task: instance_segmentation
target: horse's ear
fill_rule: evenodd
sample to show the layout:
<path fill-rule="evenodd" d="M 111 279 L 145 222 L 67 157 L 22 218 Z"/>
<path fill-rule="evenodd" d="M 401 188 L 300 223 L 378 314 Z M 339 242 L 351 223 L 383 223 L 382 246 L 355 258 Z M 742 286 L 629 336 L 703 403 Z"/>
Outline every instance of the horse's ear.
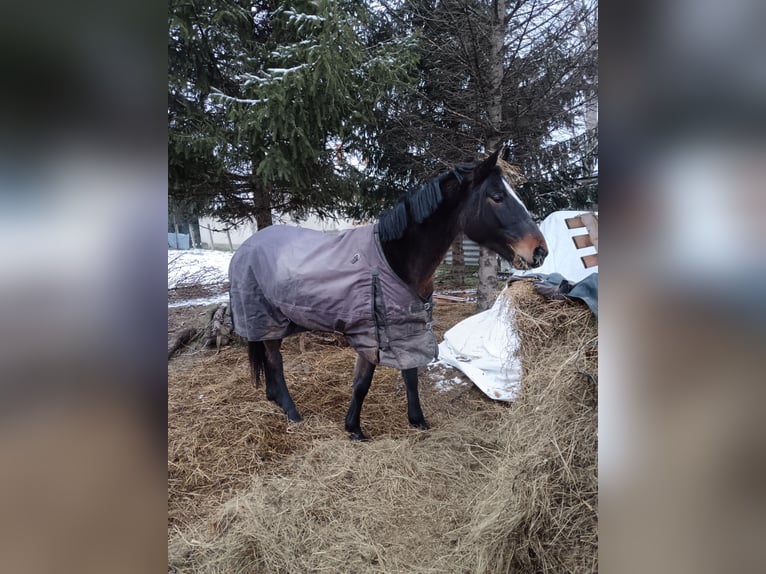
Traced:
<path fill-rule="evenodd" d="M 486 179 L 491 173 L 497 162 L 502 146 L 500 146 L 486 159 L 477 166 L 474 170 L 474 184 L 478 185 Z"/>

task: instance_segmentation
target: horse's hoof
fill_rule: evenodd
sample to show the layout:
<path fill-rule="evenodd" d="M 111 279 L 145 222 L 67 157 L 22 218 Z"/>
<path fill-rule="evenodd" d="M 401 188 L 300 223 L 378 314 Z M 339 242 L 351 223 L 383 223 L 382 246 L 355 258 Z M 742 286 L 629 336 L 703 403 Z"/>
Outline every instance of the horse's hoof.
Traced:
<path fill-rule="evenodd" d="M 349 432 L 350 437 L 352 441 L 357 442 L 368 442 L 369 439 L 360 431 L 352 431 L 354 432 Z"/>
<path fill-rule="evenodd" d="M 288 419 L 291 422 L 295 423 L 299 423 L 303 421 L 302 417 L 296 412 L 292 413 L 287 413 Z"/>
<path fill-rule="evenodd" d="M 411 426 L 418 429 L 423 430 L 429 430 L 430 428 L 429 424 L 423 419 L 423 420 L 416 422 L 410 422 Z"/>

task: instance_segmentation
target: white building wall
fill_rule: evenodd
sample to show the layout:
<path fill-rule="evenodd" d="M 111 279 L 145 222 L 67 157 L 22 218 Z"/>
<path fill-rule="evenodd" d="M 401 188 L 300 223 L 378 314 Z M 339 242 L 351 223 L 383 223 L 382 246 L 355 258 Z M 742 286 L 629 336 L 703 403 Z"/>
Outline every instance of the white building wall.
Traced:
<path fill-rule="evenodd" d="M 231 248 L 235 249 L 258 230 L 254 221 L 235 227 L 230 227 L 226 224 L 216 219 L 209 217 L 203 217 L 199 219 L 201 242 L 210 249 L 211 237 L 214 249 L 229 250 L 231 241 Z M 337 232 L 363 224 L 347 219 L 323 219 L 316 216 L 311 216 L 306 220 L 299 222 L 289 216 L 274 216 L 273 220 L 275 224 L 293 225 L 325 232 Z M 228 236 L 226 231 L 228 227 Z"/>

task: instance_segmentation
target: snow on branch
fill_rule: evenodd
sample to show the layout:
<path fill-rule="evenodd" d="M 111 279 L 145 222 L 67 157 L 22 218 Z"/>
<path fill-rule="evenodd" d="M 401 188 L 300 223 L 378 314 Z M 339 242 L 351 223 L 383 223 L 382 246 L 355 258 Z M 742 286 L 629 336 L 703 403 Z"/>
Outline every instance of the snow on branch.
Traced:
<path fill-rule="evenodd" d="M 297 13 L 292 10 L 284 10 L 283 13 L 288 16 L 288 23 L 300 23 L 308 21 L 317 22 L 323 22 L 327 19 L 321 16 L 302 13 Z"/>
<path fill-rule="evenodd" d="M 313 39 L 307 39 L 294 43 L 280 46 L 278 50 L 270 52 L 270 56 L 274 58 L 294 58 L 301 48 L 306 48 L 309 53 L 320 47 Z"/>
<path fill-rule="evenodd" d="M 288 75 L 312 66 L 308 63 L 303 63 L 298 65 L 287 68 L 275 67 L 265 70 L 264 75 L 257 75 L 246 73 L 235 76 L 236 80 L 241 81 L 243 86 L 248 86 L 252 85 L 263 86 L 282 80 Z M 233 101 L 241 103 L 257 104 L 266 102 L 266 99 L 260 99 L 254 100 L 238 98 L 224 94 L 215 88 L 212 93 L 218 98 L 225 101 Z"/>
<path fill-rule="evenodd" d="M 255 105 L 265 103 L 269 100 L 263 98 L 259 99 L 255 99 L 241 98 L 236 97 L 227 95 L 216 89 L 212 89 L 211 97 L 218 99 L 225 102 L 231 102 Z"/>
<path fill-rule="evenodd" d="M 304 63 L 290 68 L 269 68 L 267 71 L 268 73 L 285 75 L 299 70 L 303 68 L 308 67 L 308 63 Z"/>

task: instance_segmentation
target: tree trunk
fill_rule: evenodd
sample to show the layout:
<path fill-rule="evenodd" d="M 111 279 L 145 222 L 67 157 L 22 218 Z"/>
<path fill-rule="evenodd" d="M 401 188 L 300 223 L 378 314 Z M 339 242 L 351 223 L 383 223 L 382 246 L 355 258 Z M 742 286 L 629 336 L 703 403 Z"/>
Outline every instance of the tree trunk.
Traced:
<path fill-rule="evenodd" d="M 489 309 L 495 302 L 497 295 L 498 271 L 497 256 L 494 251 L 482 246 L 480 247 L 479 266 L 479 270 L 478 274 L 479 280 L 477 291 L 477 311 L 483 311 Z"/>
<path fill-rule="evenodd" d="M 193 220 L 190 220 L 189 225 L 190 240 L 193 248 L 197 249 L 201 247 L 201 235 L 200 230 L 199 223 L 198 219 L 194 218 Z"/>
<path fill-rule="evenodd" d="M 175 247 L 176 249 L 180 249 L 179 238 L 179 226 L 177 222 L 176 214 L 174 212 L 173 215 L 173 221 L 175 237 Z"/>
<path fill-rule="evenodd" d="M 493 0 L 491 7 L 491 15 L 492 23 L 490 43 L 491 49 L 490 58 L 489 81 L 491 89 L 491 95 L 487 110 L 487 114 L 490 125 L 486 137 L 486 151 L 489 155 L 501 144 L 500 131 L 502 123 L 502 91 L 505 27 L 505 19 L 506 3 L 510 0 Z M 477 311 L 483 311 L 493 306 L 497 293 L 497 281 L 498 269 L 497 256 L 489 249 L 481 247 L 479 262 L 479 279 L 477 287 Z"/>
<path fill-rule="evenodd" d="M 595 160 L 592 153 L 597 144 L 596 132 L 598 125 L 598 96 L 596 86 L 598 81 L 597 77 L 589 77 L 588 82 L 592 87 L 586 93 L 587 100 L 584 106 L 583 120 L 586 132 L 586 149 L 583 155 L 583 163 L 584 175 L 592 176 L 595 170 Z M 598 16 L 597 7 L 593 19 L 583 18 L 577 26 L 577 34 L 583 46 L 591 45 L 590 50 L 597 57 L 598 48 L 597 41 L 597 30 L 595 26 Z M 583 4 L 574 0 L 569 0 L 570 7 L 575 11 L 582 8 Z M 574 129 L 572 135 L 577 135 Z"/>
<path fill-rule="evenodd" d="M 452 277 L 456 284 L 460 286 L 464 285 L 465 277 L 465 262 L 463 244 L 464 234 L 460 232 L 453 242 L 451 247 L 452 253 Z"/>
<path fill-rule="evenodd" d="M 254 188 L 254 213 L 257 229 L 260 230 L 271 225 L 272 225 L 272 218 L 270 196 L 270 187 L 258 183 Z"/>

